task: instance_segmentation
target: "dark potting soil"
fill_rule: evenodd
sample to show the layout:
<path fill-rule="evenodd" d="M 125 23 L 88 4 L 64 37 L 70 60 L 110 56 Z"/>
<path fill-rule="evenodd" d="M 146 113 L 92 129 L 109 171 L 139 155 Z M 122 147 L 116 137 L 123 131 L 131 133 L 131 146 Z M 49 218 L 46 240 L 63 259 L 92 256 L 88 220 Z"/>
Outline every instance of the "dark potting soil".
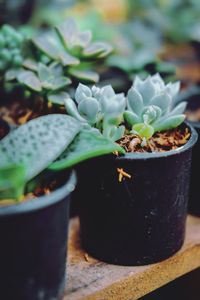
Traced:
<path fill-rule="evenodd" d="M 147 152 L 151 153 L 152 152 L 164 152 L 177 149 L 185 144 L 186 144 L 190 137 L 190 133 L 188 128 L 187 127 L 183 129 L 179 128 L 174 129 L 155 133 L 145 144 L 142 139 L 142 138 L 135 134 L 128 134 L 118 141 L 119 145 L 123 147 L 127 153 L 134 152 L 138 152 L 142 153 Z"/>
<path fill-rule="evenodd" d="M 11 205 L 19 203 L 28 201 L 32 199 L 36 199 L 42 196 L 48 195 L 54 191 L 59 188 L 66 182 L 66 178 L 70 177 L 69 176 L 69 170 L 65 171 L 59 176 L 59 178 L 52 177 L 49 179 L 44 177 L 40 182 L 36 184 L 35 188 L 33 188 L 33 191 L 29 192 L 25 191 L 24 195 L 22 195 L 18 202 L 16 200 L 12 199 L 10 199 L 0 200 L 0 206 Z"/>
<path fill-rule="evenodd" d="M 0 202 L 0 206 L 11 205 L 19 203 L 28 201 L 32 199 L 36 199 L 40 197 L 40 196 L 44 196 L 49 194 L 58 187 L 58 182 L 55 180 L 50 183 L 46 185 L 37 186 L 33 192 L 25 193 L 17 203 L 16 200 L 12 199 L 8 199 L 2 200 Z"/>
<path fill-rule="evenodd" d="M 32 119 L 36 118 L 43 115 L 54 113 L 66 113 L 64 106 L 62 107 L 53 105 L 52 106 L 50 102 L 47 106 L 42 103 L 41 99 L 36 99 L 36 101 L 31 101 L 26 100 L 18 101 L 20 100 L 12 101 L 10 102 L 0 106 L 0 118 L 8 123 L 8 124 L 13 125 L 21 125 L 27 122 Z"/>

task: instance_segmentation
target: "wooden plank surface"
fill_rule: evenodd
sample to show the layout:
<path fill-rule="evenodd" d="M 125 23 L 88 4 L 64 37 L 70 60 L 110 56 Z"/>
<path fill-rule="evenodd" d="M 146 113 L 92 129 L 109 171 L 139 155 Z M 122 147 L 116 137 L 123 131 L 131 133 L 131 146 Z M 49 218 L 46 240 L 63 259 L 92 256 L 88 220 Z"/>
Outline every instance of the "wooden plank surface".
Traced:
<path fill-rule="evenodd" d="M 160 263 L 138 267 L 127 267 L 111 265 L 101 262 L 87 255 L 80 247 L 79 234 L 79 224 L 76 218 L 71 221 L 70 227 L 67 271 L 68 275 L 65 295 L 63 300 L 117 300 L 134 300 L 139 298 L 173 280 L 195 269 L 200 266 L 200 218 L 188 216 L 187 223 L 187 230 L 185 243 L 181 250 L 176 254 L 170 258 Z"/>

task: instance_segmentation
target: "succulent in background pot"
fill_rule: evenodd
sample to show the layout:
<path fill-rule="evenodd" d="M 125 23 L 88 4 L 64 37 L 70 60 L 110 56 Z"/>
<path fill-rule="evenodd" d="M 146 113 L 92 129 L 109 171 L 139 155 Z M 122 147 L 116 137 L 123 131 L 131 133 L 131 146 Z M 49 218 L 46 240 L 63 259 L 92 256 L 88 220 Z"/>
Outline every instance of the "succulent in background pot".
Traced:
<path fill-rule="evenodd" d="M 35 36 L 30 39 L 17 32 L 14 28 L 9 25 L 3 25 L 0 29 L 0 81 L 12 89 L 18 86 L 27 94 L 31 95 L 32 99 L 38 99 L 39 96 L 44 103 L 49 102 L 53 105 L 63 105 L 66 94 L 72 88 L 76 86 L 78 82 L 95 83 L 99 81 L 99 75 L 95 71 L 97 63 L 102 61 L 112 52 L 112 48 L 108 43 L 101 41 L 92 41 L 92 33 L 90 30 L 80 31 L 76 23 L 72 18 L 68 18 L 65 22 L 55 27 L 41 33 Z"/>
<path fill-rule="evenodd" d="M 197 138 L 196 131 L 182 121 L 186 118 L 183 114 L 186 103 L 174 106 L 174 98 L 179 90 L 179 83 L 165 85 L 161 78 L 158 74 L 143 80 L 137 77 L 127 96 L 127 104 L 120 122 L 117 126 L 125 125 L 125 131 L 117 142 L 121 146 L 128 152 L 124 155 L 112 155 L 96 158 L 80 164 L 78 168 L 80 205 L 79 210 L 81 229 L 81 237 L 83 248 L 96 258 L 110 263 L 126 265 L 141 265 L 160 261 L 170 256 L 180 249 L 184 241 L 191 162 L 191 152 Z M 103 106 L 105 100 L 102 89 L 95 99 Z M 80 113 L 80 101 L 77 108 Z M 81 99 L 86 99 L 83 94 Z"/>

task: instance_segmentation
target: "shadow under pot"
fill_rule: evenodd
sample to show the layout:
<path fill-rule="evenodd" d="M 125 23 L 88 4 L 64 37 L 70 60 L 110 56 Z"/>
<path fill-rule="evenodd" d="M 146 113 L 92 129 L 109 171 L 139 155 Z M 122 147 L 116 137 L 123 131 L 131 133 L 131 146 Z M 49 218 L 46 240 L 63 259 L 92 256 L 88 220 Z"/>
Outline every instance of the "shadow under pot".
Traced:
<path fill-rule="evenodd" d="M 193 128 L 189 126 L 191 136 L 188 142 L 179 149 L 161 153 L 133 153 L 118 157 L 111 155 L 96 158 L 85 162 L 79 169 L 79 175 L 81 179 L 79 185 L 80 193 L 82 196 L 79 209 L 81 230 L 81 240 L 83 248 L 91 255 L 98 259 L 109 263 L 123 265 L 141 265 L 153 263 L 166 259 L 172 255 L 180 249 L 184 241 L 187 210 L 192 149 L 197 139 L 197 134 Z M 118 168 L 122 169 L 129 174 L 132 178 L 125 178 L 119 183 L 119 177 Z M 84 171 L 87 170 L 87 177 Z"/>
<path fill-rule="evenodd" d="M 199 191 L 200 181 L 199 175 L 200 165 L 200 137 L 197 142 L 193 148 L 192 153 L 192 163 L 191 180 L 189 198 L 189 204 L 188 208 L 189 212 L 190 213 L 197 216 L 200 216 L 200 195 Z M 199 95 L 195 95 L 188 100 L 187 110 L 188 114 L 188 118 L 192 120 L 193 119 L 195 120 L 193 121 L 187 121 L 190 126 L 194 127 L 198 134 L 199 138 L 200 136 L 200 97 Z"/>
<path fill-rule="evenodd" d="M 0 207 L 0 239 L 1 243 L 0 252 L 0 298 L 6 300 L 16 299 L 25 300 L 47 300 L 60 299 L 63 293 L 66 279 L 65 278 L 66 261 L 69 202 L 70 193 L 74 189 L 76 181 L 75 173 L 71 173 L 68 177 L 67 182 L 61 187 L 47 195 L 15 205 Z"/>

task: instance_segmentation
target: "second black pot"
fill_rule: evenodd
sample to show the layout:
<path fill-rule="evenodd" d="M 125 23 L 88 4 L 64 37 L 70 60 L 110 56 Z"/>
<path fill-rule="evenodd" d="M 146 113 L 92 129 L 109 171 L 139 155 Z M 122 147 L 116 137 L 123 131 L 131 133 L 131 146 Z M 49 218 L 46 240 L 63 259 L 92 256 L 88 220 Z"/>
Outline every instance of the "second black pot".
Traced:
<path fill-rule="evenodd" d="M 170 256 L 180 249 L 184 240 L 187 210 L 191 160 L 192 149 L 197 139 L 197 134 L 190 126 L 191 138 L 182 148 L 164 153 L 127 154 L 117 158 L 112 155 L 96 158 L 82 164 L 79 168 L 79 176 L 81 179 L 79 183 L 79 193 L 82 197 L 79 210 L 81 229 L 81 239 L 83 247 L 88 253 L 101 260 L 110 263 L 124 265 L 142 265 L 157 262 Z M 121 168 L 131 175 L 131 179 L 126 178 L 121 182 L 118 181 L 118 175 L 117 168 Z M 87 177 L 85 173 L 87 169 Z"/>
<path fill-rule="evenodd" d="M 48 195 L 19 204 L 10 206 L 0 207 L 0 299 L 5 300 L 54 300 L 60 299 L 63 292 L 66 279 L 65 276 L 66 265 L 67 243 L 68 216 L 69 206 L 69 196 L 75 185 L 75 174 L 73 173 L 68 176 L 67 183 L 58 189 Z"/>

